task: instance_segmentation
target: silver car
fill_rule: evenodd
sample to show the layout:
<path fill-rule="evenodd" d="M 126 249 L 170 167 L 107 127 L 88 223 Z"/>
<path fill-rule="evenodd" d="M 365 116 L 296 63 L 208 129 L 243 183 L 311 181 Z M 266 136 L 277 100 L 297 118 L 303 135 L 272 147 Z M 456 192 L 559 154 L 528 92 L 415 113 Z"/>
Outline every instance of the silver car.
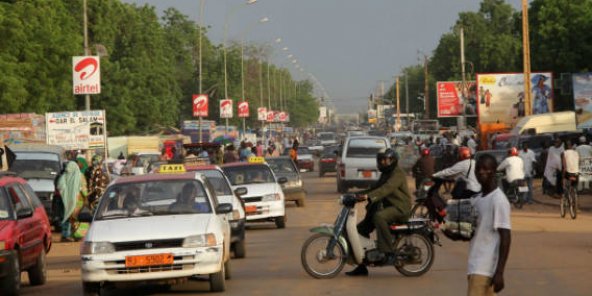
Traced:
<path fill-rule="evenodd" d="M 390 142 L 386 137 L 370 136 L 358 136 L 356 137 L 350 137 L 346 138 L 337 159 L 337 191 L 340 193 L 346 193 L 350 187 L 360 187 L 367 188 L 379 179 L 380 175 L 376 165 L 376 155 L 379 151 L 383 151 L 391 147 Z"/>

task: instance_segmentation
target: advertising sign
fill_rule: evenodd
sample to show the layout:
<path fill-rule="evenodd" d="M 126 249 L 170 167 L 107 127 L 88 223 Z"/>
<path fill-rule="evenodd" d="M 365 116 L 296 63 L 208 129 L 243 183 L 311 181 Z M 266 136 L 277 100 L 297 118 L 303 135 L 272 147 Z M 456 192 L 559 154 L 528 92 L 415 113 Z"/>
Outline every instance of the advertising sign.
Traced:
<path fill-rule="evenodd" d="M 271 110 L 268 110 L 266 116 L 267 114 L 267 122 L 273 122 L 275 117 L 275 111 Z"/>
<path fill-rule="evenodd" d="M 238 117 L 249 117 L 249 104 L 247 101 L 243 101 L 238 103 Z"/>
<path fill-rule="evenodd" d="M 287 113 L 282 111 L 283 112 L 279 112 L 279 121 L 282 122 L 286 122 L 287 117 Z"/>
<path fill-rule="evenodd" d="M 267 108 L 265 107 L 260 107 L 256 110 L 258 111 L 258 120 L 261 121 L 265 121 L 267 118 Z"/>
<path fill-rule="evenodd" d="M 226 100 L 220 100 L 220 118 L 232 118 L 233 116 L 233 109 L 232 100 L 228 99 L 224 99 Z"/>
<path fill-rule="evenodd" d="M 194 94 L 192 97 L 193 112 L 193 116 L 196 117 L 207 117 L 208 115 L 208 95 L 206 94 Z"/>
<path fill-rule="evenodd" d="M 96 110 L 94 111 L 66 112 L 46 113 L 47 144 L 61 146 L 68 150 L 105 148 L 106 139 L 105 122 L 105 110 Z"/>
<path fill-rule="evenodd" d="M 592 72 L 588 73 L 574 74 L 572 76 L 573 84 L 573 88 L 575 108 L 577 120 L 578 128 L 592 128 Z"/>
<path fill-rule="evenodd" d="M 463 116 L 463 106 L 464 108 L 464 116 L 476 116 L 476 85 L 475 81 L 467 81 L 464 87 L 461 81 L 453 81 L 449 82 L 437 82 L 437 95 L 438 117 L 452 117 Z"/>
<path fill-rule="evenodd" d="M 74 56 L 72 64 L 73 82 L 73 95 L 92 94 L 100 94 L 101 90 L 100 79 L 100 62 L 98 56 Z"/>
<path fill-rule="evenodd" d="M 525 115 L 524 90 L 524 81 L 522 73 L 503 73 L 501 74 L 477 74 L 477 85 L 478 113 L 480 123 L 503 123 L 510 126 L 515 126 L 518 120 Z M 553 112 L 552 74 L 549 72 L 533 72 L 531 75 L 531 80 L 532 86 L 531 91 L 532 115 Z"/>
<path fill-rule="evenodd" d="M 375 109 L 368 109 L 368 119 L 376 119 L 377 115 L 377 110 Z"/>

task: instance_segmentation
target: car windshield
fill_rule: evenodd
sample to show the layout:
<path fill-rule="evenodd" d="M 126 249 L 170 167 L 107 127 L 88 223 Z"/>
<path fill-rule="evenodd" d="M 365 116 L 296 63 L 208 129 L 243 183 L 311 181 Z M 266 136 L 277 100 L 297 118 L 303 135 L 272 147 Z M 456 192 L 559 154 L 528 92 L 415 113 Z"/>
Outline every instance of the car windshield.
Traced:
<path fill-rule="evenodd" d="M 379 151 L 387 148 L 387 144 L 385 140 L 381 139 L 377 139 L 361 138 L 358 139 L 354 138 L 349 141 L 346 153 L 346 157 L 357 158 L 374 158 Z"/>
<path fill-rule="evenodd" d="M 201 170 L 200 173 L 204 174 L 211 184 L 213 188 L 218 196 L 223 195 L 233 195 L 232 191 L 228 183 L 225 178 L 223 173 L 217 170 Z"/>
<path fill-rule="evenodd" d="M 275 181 L 274 177 L 269 167 L 264 165 L 251 165 L 247 166 L 243 166 L 229 167 L 222 168 L 230 180 L 232 185 L 240 185 L 262 183 L 274 183 Z"/>
<path fill-rule="evenodd" d="M 10 169 L 25 178 L 37 177 L 40 178 L 55 178 L 61 170 L 60 162 L 58 156 L 58 155 L 52 153 L 28 152 L 17 152 L 15 161 L 13 163 Z"/>
<path fill-rule="evenodd" d="M 0 220 L 9 220 L 13 219 L 12 211 L 12 207 L 4 190 L 0 189 Z"/>
<path fill-rule="evenodd" d="M 157 215 L 194 214 L 208 213 L 212 212 L 211 202 L 207 195 L 202 183 L 194 180 L 154 180 L 147 182 L 138 182 L 118 184 L 109 187 L 106 193 L 102 196 L 100 204 L 97 209 L 96 220 L 116 219 Z"/>
<path fill-rule="evenodd" d="M 267 159 L 266 161 L 272 170 L 277 173 L 297 173 L 297 171 L 293 164 L 292 160 L 290 159 Z"/>

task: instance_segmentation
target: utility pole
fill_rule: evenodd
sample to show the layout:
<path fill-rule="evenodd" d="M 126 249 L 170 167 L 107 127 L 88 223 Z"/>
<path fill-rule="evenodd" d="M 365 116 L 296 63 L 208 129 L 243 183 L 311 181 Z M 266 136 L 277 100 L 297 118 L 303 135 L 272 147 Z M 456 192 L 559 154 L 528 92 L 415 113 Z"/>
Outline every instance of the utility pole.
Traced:
<path fill-rule="evenodd" d="M 461 25 L 460 30 L 460 43 L 461 65 L 462 85 L 461 89 L 462 109 L 462 118 L 461 120 L 462 124 L 462 128 L 465 129 L 466 127 L 466 109 L 468 101 L 467 97 L 468 93 L 466 82 L 465 67 L 464 42 L 464 29 Z"/>
<path fill-rule="evenodd" d="M 396 79 L 396 109 L 397 115 L 395 127 L 395 131 L 398 132 L 400 129 L 401 124 L 400 117 L 400 93 L 399 88 L 400 90 L 399 83 L 399 76 L 397 76 Z"/>
<path fill-rule="evenodd" d="M 88 42 L 88 26 L 87 5 L 87 0 L 83 0 L 83 19 L 84 49 L 84 53 L 87 57 L 90 53 Z M 85 110 L 88 111 L 91 109 L 91 105 L 90 96 L 91 95 L 87 94 L 85 96 Z"/>
<path fill-rule="evenodd" d="M 199 94 L 202 95 L 202 43 L 203 13 L 205 4 L 205 0 L 200 0 L 199 19 L 199 23 L 198 44 L 199 48 L 198 55 L 199 67 L 198 82 Z M 202 127 L 202 117 L 200 114 L 199 118 L 199 122 L 198 126 L 199 132 L 199 143 L 202 143 L 203 132 Z"/>
<path fill-rule="evenodd" d="M 532 114 L 531 87 L 531 83 L 530 76 L 531 72 L 530 57 L 529 32 L 528 9 L 528 0 L 522 0 L 522 20 L 523 42 L 523 56 L 524 88 L 525 110 L 525 115 L 528 116 Z"/>
<path fill-rule="evenodd" d="M 409 110 L 409 96 L 408 79 L 408 75 L 409 74 L 405 73 L 405 91 L 406 109 L 406 124 L 409 128 L 410 121 Z"/>
<path fill-rule="evenodd" d="M 430 119 L 429 100 L 429 85 L 428 80 L 429 82 L 428 75 L 428 60 L 427 55 L 424 54 L 424 95 L 425 115 L 426 119 Z"/>

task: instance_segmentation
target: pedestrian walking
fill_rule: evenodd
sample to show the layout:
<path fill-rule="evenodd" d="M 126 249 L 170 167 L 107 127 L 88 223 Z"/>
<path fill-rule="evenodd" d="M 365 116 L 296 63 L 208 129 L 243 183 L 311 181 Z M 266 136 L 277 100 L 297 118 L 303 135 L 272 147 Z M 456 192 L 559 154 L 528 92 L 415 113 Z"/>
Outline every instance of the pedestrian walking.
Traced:
<path fill-rule="evenodd" d="M 75 221 L 78 214 L 84 203 L 84 197 L 86 194 L 86 187 L 83 181 L 83 176 L 77 163 L 73 161 L 69 161 L 67 164 L 64 172 L 58 181 L 58 190 L 59 190 L 64 208 L 64 215 L 61 224 L 61 235 L 62 233 L 61 242 L 71 242 L 75 240 L 72 237 L 72 222 Z"/>

